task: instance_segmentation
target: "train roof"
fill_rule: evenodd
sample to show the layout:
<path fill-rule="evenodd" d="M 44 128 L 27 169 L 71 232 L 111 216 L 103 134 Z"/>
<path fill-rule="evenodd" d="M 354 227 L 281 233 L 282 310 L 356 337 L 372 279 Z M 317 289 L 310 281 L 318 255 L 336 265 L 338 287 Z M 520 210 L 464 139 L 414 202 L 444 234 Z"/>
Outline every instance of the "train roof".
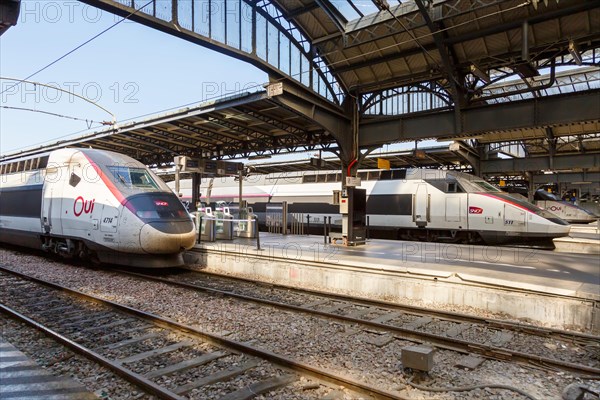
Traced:
<path fill-rule="evenodd" d="M 65 148 L 51 151 L 34 156 L 30 156 L 14 159 L 10 159 L 10 161 L 0 161 L 0 174 L 30 171 L 46 168 L 51 159 L 56 162 L 61 162 L 61 160 L 67 159 L 74 154 L 79 152 L 82 153 L 96 163 L 108 165 L 113 164 L 118 164 L 144 166 L 144 165 L 128 156 L 116 152 L 87 148 Z"/>

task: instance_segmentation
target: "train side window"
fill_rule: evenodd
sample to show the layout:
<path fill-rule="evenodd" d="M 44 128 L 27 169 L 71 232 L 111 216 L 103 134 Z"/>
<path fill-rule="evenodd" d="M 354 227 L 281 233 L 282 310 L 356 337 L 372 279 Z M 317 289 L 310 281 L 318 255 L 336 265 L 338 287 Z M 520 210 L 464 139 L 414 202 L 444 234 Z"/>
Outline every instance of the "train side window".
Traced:
<path fill-rule="evenodd" d="M 77 174 L 73 173 L 72 173 L 69 180 L 69 184 L 74 187 L 76 187 L 81 180 L 81 179 Z"/>
<path fill-rule="evenodd" d="M 38 168 L 42 169 L 47 167 L 49 159 L 49 156 L 43 156 L 45 157 L 41 157 L 38 166 Z"/>
<path fill-rule="evenodd" d="M 392 178 L 392 171 L 390 170 L 382 170 L 380 174 L 380 180 L 391 180 Z"/>
<path fill-rule="evenodd" d="M 370 171 L 368 174 L 368 180 L 379 180 L 380 176 L 380 171 Z"/>
<path fill-rule="evenodd" d="M 303 183 L 311 183 L 316 182 L 316 175 L 304 175 L 303 178 Z"/>
<path fill-rule="evenodd" d="M 326 175 L 324 174 L 321 174 L 317 175 L 317 182 L 320 183 L 325 182 L 326 180 Z"/>
<path fill-rule="evenodd" d="M 448 190 L 446 190 L 450 193 L 456 193 L 457 191 L 457 187 L 456 183 L 452 182 L 448 183 Z"/>
<path fill-rule="evenodd" d="M 360 172 L 359 171 L 358 176 L 361 180 L 365 180 L 365 182 L 368 178 L 368 172 Z"/>

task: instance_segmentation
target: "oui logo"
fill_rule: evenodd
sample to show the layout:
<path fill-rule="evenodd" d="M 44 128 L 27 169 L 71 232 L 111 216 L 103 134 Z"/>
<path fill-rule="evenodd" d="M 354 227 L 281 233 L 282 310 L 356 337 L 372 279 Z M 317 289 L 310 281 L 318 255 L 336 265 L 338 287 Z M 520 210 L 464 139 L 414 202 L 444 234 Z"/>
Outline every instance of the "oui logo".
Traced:
<path fill-rule="evenodd" d="M 78 217 L 83 214 L 88 214 L 92 212 L 94 208 L 95 200 L 95 199 L 90 200 L 86 200 L 81 196 L 80 196 L 76 198 L 74 203 L 73 208 L 74 215 Z"/>

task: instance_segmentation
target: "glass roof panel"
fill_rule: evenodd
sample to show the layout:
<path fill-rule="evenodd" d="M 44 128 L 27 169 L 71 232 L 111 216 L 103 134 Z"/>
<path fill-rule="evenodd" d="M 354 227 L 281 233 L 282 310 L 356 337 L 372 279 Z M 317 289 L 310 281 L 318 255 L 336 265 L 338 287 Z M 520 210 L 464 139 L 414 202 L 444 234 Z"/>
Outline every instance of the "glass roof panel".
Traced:
<path fill-rule="evenodd" d="M 370 0 L 330 0 L 330 3 L 348 20 L 346 21 L 351 21 L 373 13 L 380 12 L 379 8 Z"/>

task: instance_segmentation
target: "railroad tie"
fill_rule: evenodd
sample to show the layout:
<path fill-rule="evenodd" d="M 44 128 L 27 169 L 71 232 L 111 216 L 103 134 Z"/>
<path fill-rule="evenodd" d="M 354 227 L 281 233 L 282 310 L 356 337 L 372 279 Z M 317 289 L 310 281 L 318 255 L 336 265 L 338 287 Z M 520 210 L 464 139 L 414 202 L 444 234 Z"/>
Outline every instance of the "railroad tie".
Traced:
<path fill-rule="evenodd" d="M 321 311 L 327 313 L 332 313 L 339 310 L 342 310 L 351 306 L 351 304 L 349 303 L 340 303 L 336 304 L 331 305 L 333 306 L 325 307 L 319 311 Z"/>
<path fill-rule="evenodd" d="M 404 328 L 412 330 L 415 330 L 423 326 L 428 324 L 434 320 L 430 317 L 424 316 L 426 317 L 421 317 L 405 325 Z"/>
<path fill-rule="evenodd" d="M 101 347 L 109 350 L 113 350 L 116 349 L 141 342 L 155 337 L 162 336 L 162 333 L 158 332 L 152 332 L 145 335 L 138 336 L 133 338 L 126 339 L 116 343 L 112 343 Z"/>
<path fill-rule="evenodd" d="M 400 312 L 392 312 L 380 316 L 372 320 L 369 321 L 375 323 L 383 324 L 396 318 L 404 314 Z"/>
<path fill-rule="evenodd" d="M 161 348 L 148 351 L 120 359 L 115 362 L 122 364 L 132 363 L 157 355 L 159 355 L 175 351 L 181 348 L 186 347 L 193 345 L 193 341 L 183 341 Z"/>
<path fill-rule="evenodd" d="M 160 376 L 164 376 L 180 372 L 206 364 L 217 359 L 225 356 L 231 353 L 220 351 L 210 353 L 172 365 L 156 370 L 146 373 L 144 376 L 149 379 L 155 378 Z"/>
<path fill-rule="evenodd" d="M 355 310 L 345 316 L 349 318 L 360 319 L 363 315 L 367 314 L 373 310 L 370 308 L 364 308 L 362 309 Z"/>
<path fill-rule="evenodd" d="M 190 383 L 178 387 L 172 390 L 175 394 L 181 395 L 185 394 L 196 388 L 207 385 L 227 380 L 231 378 L 244 373 L 248 370 L 258 366 L 262 360 L 258 359 L 252 359 L 252 360 L 238 367 L 230 368 L 202 378 Z"/>
<path fill-rule="evenodd" d="M 281 387 L 286 386 L 298 379 L 295 375 L 290 374 L 271 378 L 263 381 L 257 382 L 246 387 L 221 397 L 219 400 L 249 400 L 259 395 L 272 391 Z"/>
<path fill-rule="evenodd" d="M 463 323 L 460 323 L 456 324 L 450 328 L 445 332 L 444 333 L 445 336 L 452 338 L 458 337 L 460 334 L 471 327 L 471 324 Z"/>
<path fill-rule="evenodd" d="M 506 331 L 497 331 L 490 339 L 486 344 L 489 345 L 496 347 L 504 347 L 513 340 L 514 336 L 512 332 Z"/>
<path fill-rule="evenodd" d="M 127 324 L 132 323 L 137 321 L 136 319 L 128 318 L 124 318 L 124 319 L 107 324 L 99 326 L 94 327 L 90 327 L 79 331 L 79 333 L 88 333 L 105 329 L 112 328 L 118 326 Z"/>
<path fill-rule="evenodd" d="M 115 337 L 115 335 L 125 335 L 139 331 L 147 330 L 153 328 L 153 325 L 149 325 L 149 324 L 144 323 L 137 326 L 123 330 L 120 330 L 116 332 L 112 332 L 108 334 L 101 336 L 97 338 L 97 342 L 100 343 Z M 108 346 L 111 344 L 107 345 Z"/>

